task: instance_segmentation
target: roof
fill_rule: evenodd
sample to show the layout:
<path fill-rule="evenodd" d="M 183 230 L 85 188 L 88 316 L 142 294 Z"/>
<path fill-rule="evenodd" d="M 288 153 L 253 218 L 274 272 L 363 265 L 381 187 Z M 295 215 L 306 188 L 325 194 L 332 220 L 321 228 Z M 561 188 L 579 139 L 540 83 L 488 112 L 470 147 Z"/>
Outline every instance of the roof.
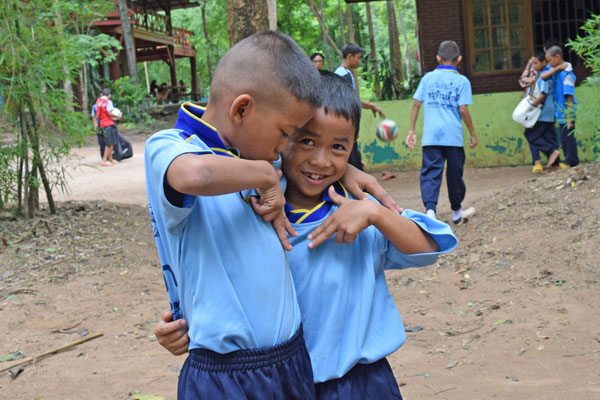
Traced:
<path fill-rule="evenodd" d="M 132 0 L 133 4 L 140 6 L 146 9 L 146 10 L 159 11 L 176 10 L 174 9 L 189 8 L 196 7 L 201 5 L 200 3 L 192 0 Z"/>

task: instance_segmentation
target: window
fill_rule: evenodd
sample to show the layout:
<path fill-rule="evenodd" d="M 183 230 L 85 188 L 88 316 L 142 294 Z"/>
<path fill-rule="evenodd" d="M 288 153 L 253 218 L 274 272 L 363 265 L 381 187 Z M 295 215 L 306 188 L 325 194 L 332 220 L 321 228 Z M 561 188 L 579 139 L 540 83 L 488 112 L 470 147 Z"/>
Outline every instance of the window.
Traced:
<path fill-rule="evenodd" d="M 485 73 L 512 70 L 520 70 L 525 66 L 530 55 L 532 46 L 529 32 L 531 28 L 529 1 L 521 0 L 466 0 L 466 5 L 470 66 L 474 73 Z"/>
<path fill-rule="evenodd" d="M 533 29 L 535 48 L 542 49 L 547 39 L 556 39 L 563 45 L 568 42 L 568 38 L 575 38 L 579 32 L 579 28 L 587 19 L 591 18 L 591 13 L 596 14 L 600 13 L 600 0 L 532 0 L 532 7 Z M 582 61 L 571 52 L 565 53 L 565 59 L 576 65 L 581 65 Z"/>

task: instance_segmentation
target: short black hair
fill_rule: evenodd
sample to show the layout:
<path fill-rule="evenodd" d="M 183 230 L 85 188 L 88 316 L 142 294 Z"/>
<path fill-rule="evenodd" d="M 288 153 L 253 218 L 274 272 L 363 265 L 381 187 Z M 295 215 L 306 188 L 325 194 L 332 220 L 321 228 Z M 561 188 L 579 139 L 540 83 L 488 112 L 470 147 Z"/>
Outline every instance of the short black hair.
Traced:
<path fill-rule="evenodd" d="M 547 50 L 551 48 L 552 47 L 557 46 L 561 47 L 560 46 L 561 43 L 556 39 L 551 37 L 546 40 L 544 46 L 546 49 Z"/>
<path fill-rule="evenodd" d="M 354 55 L 360 53 L 364 53 L 364 51 L 360 46 L 355 43 L 347 43 L 349 44 L 345 45 L 342 51 L 342 56 L 344 59 L 349 55 Z"/>
<path fill-rule="evenodd" d="M 563 57 L 563 52 L 560 46 L 552 46 L 546 50 L 546 55 L 554 56 L 559 55 L 562 57 Z"/>
<path fill-rule="evenodd" d="M 532 56 L 540 61 L 545 62 L 546 60 L 545 56 L 545 52 L 541 50 L 535 50 Z"/>
<path fill-rule="evenodd" d="M 102 95 L 105 96 L 111 95 L 111 90 L 108 88 L 104 88 L 102 91 Z"/>
<path fill-rule="evenodd" d="M 326 114 L 331 114 L 335 116 L 342 117 L 351 122 L 355 129 L 355 138 L 358 134 L 362 109 L 360 99 L 356 90 L 345 80 L 334 73 L 329 71 L 321 70 L 322 94 L 322 106 Z"/>
<path fill-rule="evenodd" d="M 316 57 L 319 56 L 324 60 L 325 60 L 325 58 L 323 54 L 319 52 L 315 52 L 311 54 L 310 57 L 309 57 L 311 61 Z"/>
<path fill-rule="evenodd" d="M 230 82 L 240 87 L 245 86 L 250 93 L 260 99 L 278 104 L 280 99 L 274 97 L 273 92 L 278 89 L 286 91 L 297 100 L 308 104 L 315 108 L 321 105 L 320 93 L 321 85 L 319 73 L 302 49 L 290 36 L 274 31 L 263 31 L 252 35 L 242 40 L 229 49 L 223 56 L 218 63 L 214 73 L 210 96 L 218 99 L 230 86 Z"/>
<path fill-rule="evenodd" d="M 439 47 L 437 54 L 442 60 L 447 62 L 449 61 L 453 62 L 457 60 L 460 55 L 460 51 L 459 47 L 456 42 L 451 40 L 447 40 L 442 42 Z"/>

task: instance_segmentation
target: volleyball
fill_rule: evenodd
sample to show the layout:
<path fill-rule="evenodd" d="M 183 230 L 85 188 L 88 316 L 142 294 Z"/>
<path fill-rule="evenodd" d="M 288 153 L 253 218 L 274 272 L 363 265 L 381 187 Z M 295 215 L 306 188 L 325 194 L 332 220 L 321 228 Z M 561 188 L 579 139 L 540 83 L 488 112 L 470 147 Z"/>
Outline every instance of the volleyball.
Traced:
<path fill-rule="evenodd" d="M 396 123 L 392 120 L 388 119 L 383 119 L 377 126 L 376 135 L 380 140 L 388 142 L 392 141 L 397 138 L 398 134 L 398 127 Z"/>
<path fill-rule="evenodd" d="M 120 118 L 122 116 L 122 112 L 117 108 L 115 106 L 111 112 L 111 114 L 117 118 Z"/>

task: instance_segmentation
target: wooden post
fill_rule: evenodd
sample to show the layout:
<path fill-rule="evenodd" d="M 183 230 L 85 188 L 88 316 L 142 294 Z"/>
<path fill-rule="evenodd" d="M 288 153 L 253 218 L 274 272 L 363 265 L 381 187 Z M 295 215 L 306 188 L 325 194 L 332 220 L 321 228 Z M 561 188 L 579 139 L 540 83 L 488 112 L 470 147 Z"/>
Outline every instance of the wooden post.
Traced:
<path fill-rule="evenodd" d="M 198 101 L 200 99 L 198 88 L 197 67 L 196 62 L 196 58 L 194 57 L 190 57 L 191 82 L 192 98 L 194 101 Z"/>

